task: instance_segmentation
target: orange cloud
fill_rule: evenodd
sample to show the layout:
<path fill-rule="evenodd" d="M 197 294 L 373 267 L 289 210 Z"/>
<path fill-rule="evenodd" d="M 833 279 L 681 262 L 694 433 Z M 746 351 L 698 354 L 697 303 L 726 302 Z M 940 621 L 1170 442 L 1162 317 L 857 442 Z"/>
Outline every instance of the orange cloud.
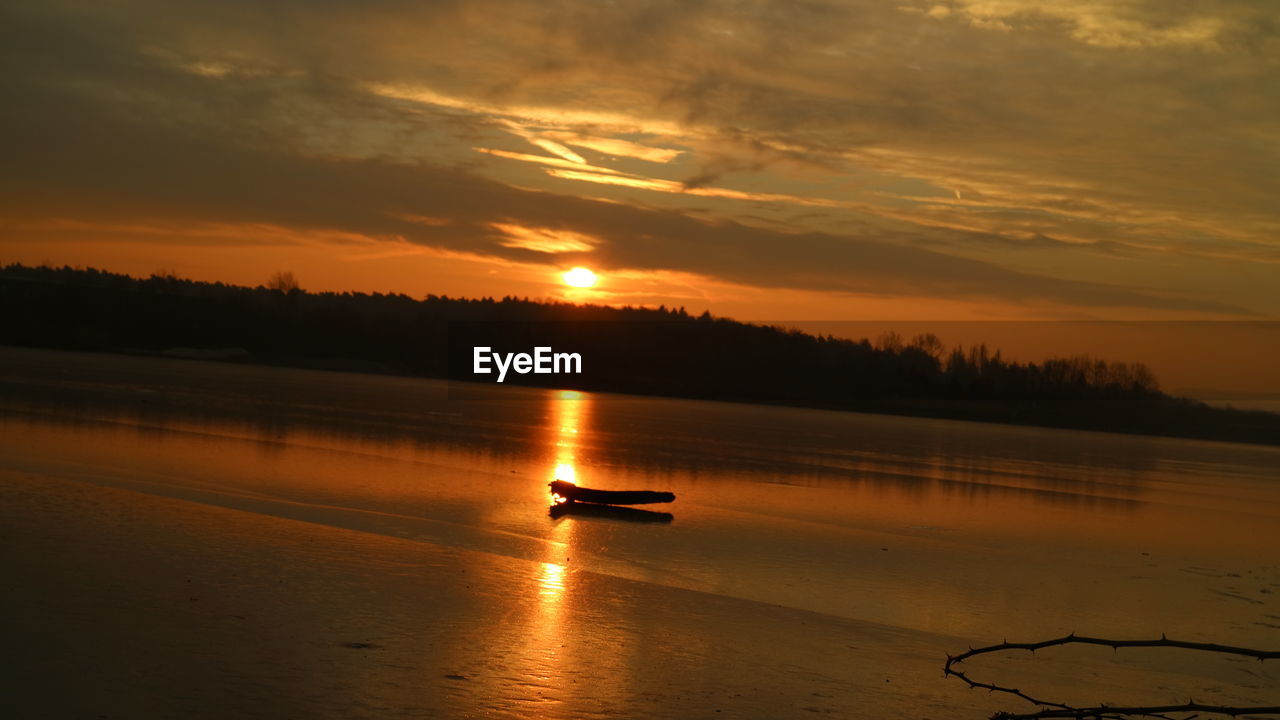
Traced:
<path fill-rule="evenodd" d="M 588 164 L 585 158 L 563 145 L 547 139 L 536 137 L 529 137 L 529 142 L 545 150 L 566 160 L 579 165 L 586 165 Z"/>
<path fill-rule="evenodd" d="M 547 169 L 547 173 L 558 178 L 638 188 L 653 191 L 692 195 L 696 196 L 771 202 L 783 202 L 809 206 L 842 207 L 844 203 L 818 198 L 809 198 L 784 194 L 751 192 L 712 187 L 687 187 L 682 183 L 668 180 L 617 175 L 609 175 L 571 170 Z"/>
<path fill-rule="evenodd" d="M 531 227 L 510 223 L 490 223 L 491 227 L 503 233 L 506 237 L 499 243 L 504 247 L 526 249 L 549 254 L 589 251 L 599 244 L 600 240 L 585 234 L 566 230 L 542 227 Z"/>
<path fill-rule="evenodd" d="M 555 167 L 568 168 L 578 170 L 586 169 L 596 173 L 617 174 L 618 171 L 598 166 L 586 165 L 576 162 L 556 157 L 557 158 L 479 147 L 474 147 L 476 151 L 502 158 L 547 165 Z"/>
<path fill-rule="evenodd" d="M 543 137 L 554 139 L 567 144 L 590 149 L 609 155 L 628 157 L 658 163 L 667 163 L 681 155 L 684 151 L 667 148 L 660 148 L 618 139 L 597 137 L 567 132 L 552 131 L 542 133 Z"/>

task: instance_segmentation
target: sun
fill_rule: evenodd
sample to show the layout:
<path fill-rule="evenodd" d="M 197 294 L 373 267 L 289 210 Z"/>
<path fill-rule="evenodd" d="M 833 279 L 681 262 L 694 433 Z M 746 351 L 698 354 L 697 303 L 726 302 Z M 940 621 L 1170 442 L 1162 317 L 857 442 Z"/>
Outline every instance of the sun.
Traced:
<path fill-rule="evenodd" d="M 579 288 L 589 288 L 595 285 L 598 280 L 598 276 L 592 271 L 584 267 L 575 267 L 568 271 L 561 274 L 561 277 L 566 284 L 572 287 Z"/>

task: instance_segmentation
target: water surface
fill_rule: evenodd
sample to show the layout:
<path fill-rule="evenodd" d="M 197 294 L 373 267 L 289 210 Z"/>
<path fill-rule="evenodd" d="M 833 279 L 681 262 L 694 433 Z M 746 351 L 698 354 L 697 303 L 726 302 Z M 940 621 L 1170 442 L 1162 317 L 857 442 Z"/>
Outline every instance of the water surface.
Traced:
<path fill-rule="evenodd" d="M 1255 646 L 1280 646 L 1280 451 L 1268 447 L 697 401 L 445 383 L 427 380 L 0 348 L 0 471 L 188 503 L 377 538 L 364 586 L 345 575 L 308 579 L 329 602 L 321 626 L 419 583 L 429 597 L 461 593 L 427 621 L 411 601 L 369 621 L 417 631 L 435 649 L 390 661 L 385 673 L 409 673 L 414 691 L 381 689 L 382 709 L 523 716 L 714 714 L 757 717 L 837 711 L 874 717 L 893 711 L 981 717 L 978 701 L 938 675 L 944 653 L 1003 639 L 1042 639 L 1072 632 L 1121 637 L 1168 636 Z M 1185 696 L 1188 689 L 1261 702 L 1276 702 L 1274 672 L 1197 658 L 1129 655 L 1105 673 L 1083 660 L 1037 678 L 1052 691 L 1085 692 L 1087 682 L 1116 684 L 1106 692 Z M 671 522 L 635 522 L 610 517 L 549 517 L 546 483 L 556 477 L 603 489 L 655 489 L 676 492 Z M 333 562 L 353 543 L 332 537 L 334 555 L 297 553 L 286 574 Z M 406 553 L 434 569 L 417 573 L 372 561 L 381 552 Z M 261 572 L 262 562 L 247 558 L 226 564 L 230 574 Z M 917 686 L 889 689 L 877 663 Z M 350 708 L 351 692 L 329 689 L 327 703 Z M 386 653 L 387 641 L 343 650 Z M 1017 673 L 1030 667 L 1018 657 L 1000 668 Z M 468 670 L 431 674 L 423 662 Z M 243 591 L 265 604 L 259 581 Z M 204 531 L 221 539 L 230 531 L 215 524 Z"/>

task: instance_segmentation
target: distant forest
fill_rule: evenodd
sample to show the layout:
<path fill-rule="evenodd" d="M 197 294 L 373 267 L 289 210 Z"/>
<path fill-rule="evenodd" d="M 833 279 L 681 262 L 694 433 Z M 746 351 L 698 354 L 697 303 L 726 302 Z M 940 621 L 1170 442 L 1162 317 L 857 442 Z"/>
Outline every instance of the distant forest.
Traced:
<path fill-rule="evenodd" d="M 472 344 L 529 351 L 536 344 L 583 355 L 583 375 L 507 375 L 506 383 L 1072 428 L 1280 444 L 1280 414 L 1213 407 L 1160 393 L 1156 379 L 1144 365 L 1099 360 L 1084 356 L 1019 364 L 984 346 L 947 348 L 935 335 L 852 340 L 687 313 L 683 308 L 622 308 L 503 298 L 468 299 L 429 295 L 419 300 L 402 294 L 303 292 L 289 273 L 277 273 L 267 285 L 253 288 L 181 279 L 165 273 L 142 279 L 94 269 L 12 266 L 0 268 L 0 293 L 5 311 L 0 344 L 143 354 L 444 378 L 469 378 Z"/>

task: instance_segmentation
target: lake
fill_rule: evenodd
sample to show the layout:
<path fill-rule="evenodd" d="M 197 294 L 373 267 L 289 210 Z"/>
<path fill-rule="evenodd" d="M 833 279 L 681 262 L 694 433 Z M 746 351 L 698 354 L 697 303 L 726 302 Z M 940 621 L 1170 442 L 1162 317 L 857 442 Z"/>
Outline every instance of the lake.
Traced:
<path fill-rule="evenodd" d="M 1116 638 L 1168 637 L 1278 650 L 1280 641 L 1280 448 L 751 405 L 509 387 L 166 359 L 0 348 L 1 569 L 11 581 L 0 608 L 15 624 L 8 640 L 23 656 L 8 693 L 24 717 L 812 717 L 984 718 L 995 710 L 1033 711 L 1018 698 L 972 690 L 941 673 L 946 654 L 1002 641 L 1041 640 L 1073 633 Z M 1080 704 L 1201 700 L 1247 705 L 1280 704 L 1277 664 L 1170 650 L 1069 649 L 974 658 L 971 676 Z M 558 478 L 597 488 L 670 490 L 678 499 L 655 515 L 549 515 L 547 483 Z"/>

